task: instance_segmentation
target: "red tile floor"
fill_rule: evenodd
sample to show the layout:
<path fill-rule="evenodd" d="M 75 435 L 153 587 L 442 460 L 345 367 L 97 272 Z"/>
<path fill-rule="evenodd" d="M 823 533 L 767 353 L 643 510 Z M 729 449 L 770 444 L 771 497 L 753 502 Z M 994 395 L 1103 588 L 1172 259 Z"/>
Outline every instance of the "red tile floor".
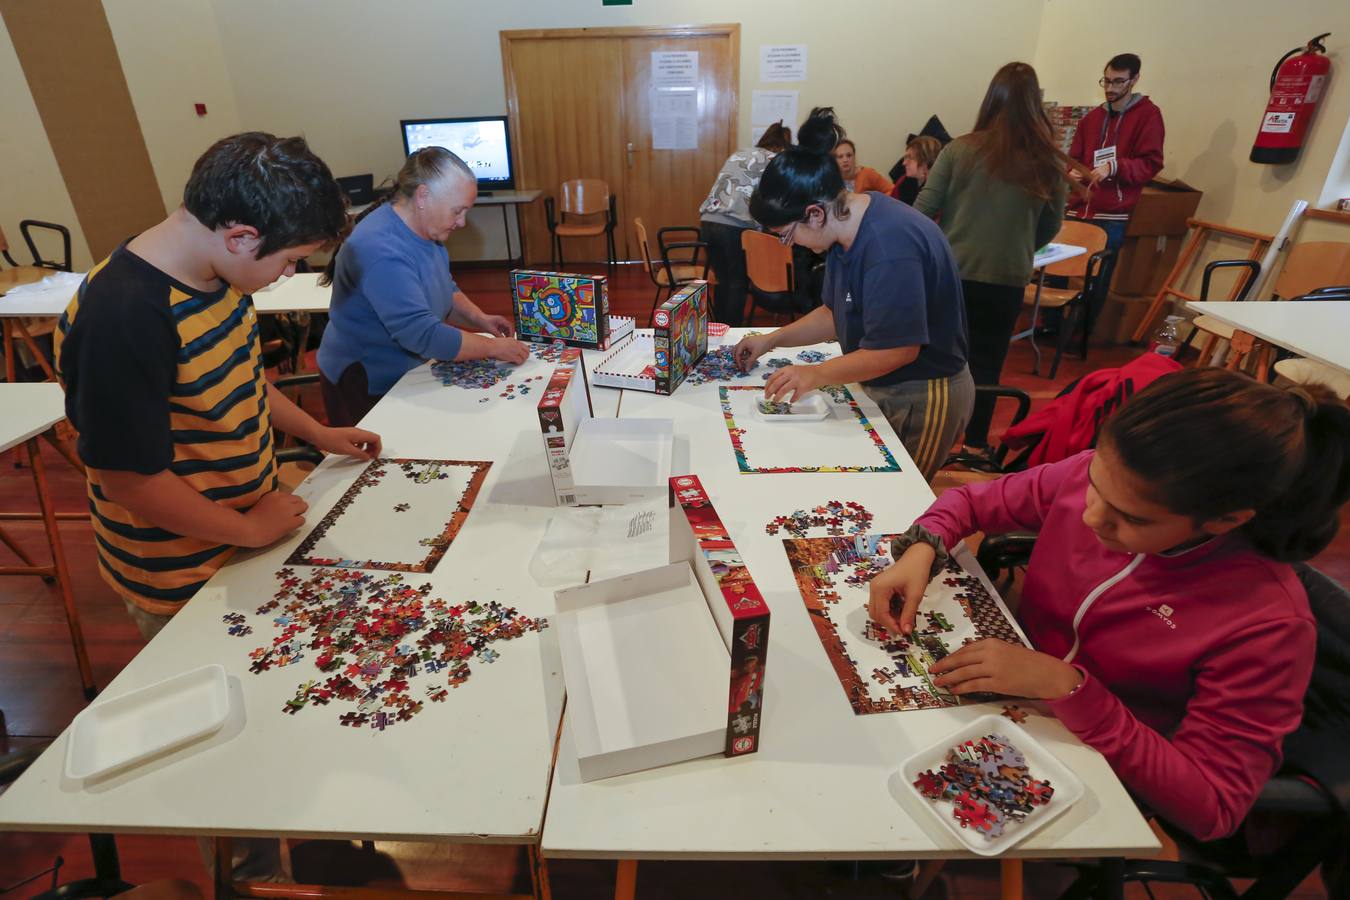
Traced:
<path fill-rule="evenodd" d="M 0 582 L 0 710 L 4 711 L 12 748 L 57 736 L 84 705 L 59 602 L 53 591 L 35 578 L 7 578 Z M 307 842 L 294 845 L 291 852 L 300 878 L 342 883 L 491 891 L 528 890 L 528 877 L 517 849 L 379 843 L 371 853 L 345 844 Z M 640 865 L 638 896 L 647 899 L 697 896 L 708 898 L 884 897 L 894 894 L 878 879 L 854 881 L 838 869 L 815 863 L 755 863 L 709 864 L 647 862 Z M 98 684 L 106 685 L 143 645 L 121 602 L 99 578 L 89 526 L 69 521 L 61 525 L 74 587 Z M 63 879 L 85 876 L 92 871 L 87 844 L 80 835 L 0 834 L 0 890 L 49 866 L 58 854 L 66 860 Z M 184 878 L 207 888 L 206 876 L 192 839 L 130 836 L 118 840 L 125 878 L 137 883 L 166 878 Z M 1094 346 L 1086 363 L 1069 357 L 1053 382 L 1030 374 L 1032 358 L 1027 343 L 1014 344 L 1005 369 L 1005 382 L 1029 391 L 1038 405 L 1047 401 L 1068 382 L 1095 368 L 1122 364 L 1140 351 L 1131 348 Z M 558 861 L 549 865 L 554 894 L 558 899 L 603 897 L 613 891 L 613 863 Z M 951 863 L 926 896 L 991 897 L 999 895 L 998 867 L 989 861 Z M 636 316 L 645 324 L 653 292 L 645 274 L 635 266 L 620 266 L 612 278 L 612 311 Z M 458 270 L 458 284 L 486 310 L 510 314 L 505 272 L 497 267 Z M 83 479 L 49 449 L 46 458 L 58 509 L 76 511 L 83 508 Z M 0 463 L 0 510 L 33 509 L 29 471 L 16 468 L 8 454 Z M 1056 897 L 1068 880 L 1063 868 L 1047 862 L 1027 865 L 1026 884 L 1028 897 Z M 1316 563 L 1343 583 L 1350 583 L 1350 531 L 1343 535 Z M 44 549 L 41 527 L 25 524 L 8 529 L 25 547 Z M 1325 893 L 1315 875 L 1300 889 L 1300 897 L 1324 897 Z M 305 398 L 306 409 L 319 409 L 316 395 Z M 30 885 L 15 895 L 31 894 L 39 888 Z"/>

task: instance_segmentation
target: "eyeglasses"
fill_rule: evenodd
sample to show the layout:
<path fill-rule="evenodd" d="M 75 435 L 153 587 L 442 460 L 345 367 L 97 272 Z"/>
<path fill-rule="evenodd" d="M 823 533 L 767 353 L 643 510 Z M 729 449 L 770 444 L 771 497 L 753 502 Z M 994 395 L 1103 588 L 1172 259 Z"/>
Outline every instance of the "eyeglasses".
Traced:
<path fill-rule="evenodd" d="M 791 244 L 798 222 L 793 222 L 788 225 L 786 229 L 781 232 L 774 232 L 781 244 L 787 246 Z"/>
<path fill-rule="evenodd" d="M 1098 80 L 1099 87 L 1112 87 L 1114 88 L 1123 87 L 1134 80 L 1134 76 L 1126 78 L 1107 79 L 1103 77 Z"/>

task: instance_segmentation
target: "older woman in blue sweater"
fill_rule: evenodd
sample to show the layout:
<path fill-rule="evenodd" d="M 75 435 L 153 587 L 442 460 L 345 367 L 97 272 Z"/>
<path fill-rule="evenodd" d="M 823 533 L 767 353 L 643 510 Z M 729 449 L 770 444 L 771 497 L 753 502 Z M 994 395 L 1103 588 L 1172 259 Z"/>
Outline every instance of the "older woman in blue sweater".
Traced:
<path fill-rule="evenodd" d="M 463 226 L 477 195 L 476 179 L 467 165 L 453 153 L 441 147 L 428 147 L 409 155 L 386 202 L 365 214 L 335 255 L 324 278 L 334 285 L 329 319 L 317 357 L 329 425 L 355 425 L 404 373 L 429 359 L 465 361 L 492 358 L 519 365 L 529 356 L 525 345 L 514 339 L 511 320 L 482 312 L 457 286 L 450 272 L 448 253 L 443 243 L 451 232 Z"/>

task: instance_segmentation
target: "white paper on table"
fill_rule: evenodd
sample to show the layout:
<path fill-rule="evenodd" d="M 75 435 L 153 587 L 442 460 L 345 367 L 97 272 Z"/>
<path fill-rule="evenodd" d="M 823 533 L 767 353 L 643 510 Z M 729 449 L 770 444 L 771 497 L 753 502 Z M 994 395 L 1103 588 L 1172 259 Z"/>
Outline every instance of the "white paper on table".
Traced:
<path fill-rule="evenodd" d="M 770 125 L 780 121 L 785 125 L 795 129 L 798 118 L 798 108 L 799 92 L 795 90 L 756 90 L 752 92 L 751 138 L 756 141 Z"/>
<path fill-rule="evenodd" d="M 85 273 L 55 272 L 53 274 L 45 277 L 39 281 L 10 288 L 6 290 L 6 296 L 22 295 L 28 293 L 36 293 L 54 290 L 67 291 L 73 294 L 85 277 Z"/>
<path fill-rule="evenodd" d="M 561 508 L 552 516 L 530 562 L 530 574 L 541 587 L 560 587 L 585 583 L 588 571 L 592 582 L 669 564 L 670 557 L 668 498 L 660 497 L 647 501 L 609 507 Z"/>
<path fill-rule="evenodd" d="M 796 82 L 805 81 L 807 77 L 807 44 L 795 45 L 760 45 L 760 82 Z"/>
<path fill-rule="evenodd" d="M 697 88 L 699 81 L 699 51 L 651 51 L 651 83 L 654 88 Z"/>
<path fill-rule="evenodd" d="M 765 396 L 761 385 L 729 385 L 718 388 L 725 419 L 733 441 L 733 452 L 738 440 L 742 453 L 737 462 L 742 472 L 760 473 L 810 471 L 899 471 L 900 465 L 847 387 L 827 386 L 821 390 L 829 405 L 830 413 L 823 421 L 771 423 L 764 422 L 756 410 L 756 403 Z"/>

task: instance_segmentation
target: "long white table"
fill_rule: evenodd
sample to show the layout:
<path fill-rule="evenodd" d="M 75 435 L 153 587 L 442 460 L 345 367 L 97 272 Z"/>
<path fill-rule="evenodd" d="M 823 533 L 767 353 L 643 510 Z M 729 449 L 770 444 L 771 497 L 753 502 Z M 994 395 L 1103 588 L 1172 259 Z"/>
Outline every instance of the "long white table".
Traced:
<path fill-rule="evenodd" d="M 873 532 L 902 532 L 935 498 L 876 405 L 855 385 L 851 390 L 901 464 L 900 473 L 848 473 L 742 474 L 734 459 L 715 384 L 683 385 L 670 398 L 625 390 L 621 417 L 672 417 L 688 448 L 690 469 L 701 479 L 772 611 L 760 751 L 734 759 L 715 757 L 583 784 L 566 718 L 553 780 L 543 842 L 545 857 L 719 860 L 913 858 L 969 857 L 952 837 L 933 828 L 897 786 L 895 774 L 902 759 L 1001 705 L 855 716 L 806 613 L 779 536 L 768 536 L 764 528 L 773 518 L 835 500 L 860 502 L 875 515 Z M 1079 776 L 1087 790 L 1082 801 L 1013 850 L 1017 857 L 1113 856 L 1156 851 L 1157 840 L 1106 761 L 1050 716 L 1033 715 L 1024 726 Z M 761 384 L 762 367 L 739 384 Z M 796 357 L 796 348 L 775 350 L 769 356 Z M 732 343 L 741 332 L 734 329 L 725 340 Z M 838 353 L 837 344 L 816 347 Z"/>
<path fill-rule="evenodd" d="M 1208 316 L 1277 346 L 1350 373 L 1350 301 L 1306 301 L 1188 302 L 1187 309 Z"/>
<path fill-rule="evenodd" d="M 50 380 L 56 379 L 42 351 L 36 345 L 23 320 L 30 318 L 58 318 L 68 306 L 83 275 L 26 267 L 19 270 L 7 270 L 8 278 L 0 278 L 0 354 L 4 354 L 7 380 L 12 383 L 17 379 L 14 357 L 14 336 L 22 340 Z"/>

